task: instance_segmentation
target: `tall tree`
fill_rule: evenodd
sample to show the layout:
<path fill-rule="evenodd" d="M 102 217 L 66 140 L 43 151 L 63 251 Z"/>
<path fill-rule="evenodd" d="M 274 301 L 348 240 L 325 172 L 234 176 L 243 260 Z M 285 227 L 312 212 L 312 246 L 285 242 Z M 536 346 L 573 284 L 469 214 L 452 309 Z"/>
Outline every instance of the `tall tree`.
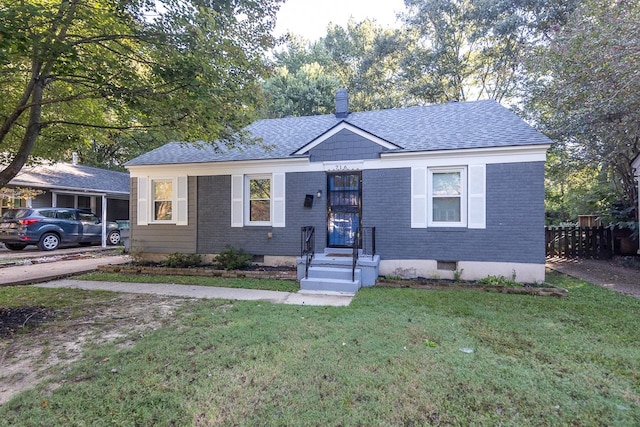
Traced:
<path fill-rule="evenodd" d="M 303 116 L 329 113 L 333 111 L 334 93 L 341 85 L 340 79 L 327 66 L 329 62 L 326 52 L 318 42 L 311 43 L 304 39 L 293 34 L 288 34 L 283 49 L 274 52 L 274 61 L 275 73 L 263 82 L 264 101 L 260 115 L 264 118 L 274 118 L 288 116 Z"/>
<path fill-rule="evenodd" d="M 537 46 L 548 43 L 548 34 L 555 28 L 564 24 L 579 0 L 521 0 L 515 1 L 493 0 L 404 0 L 408 10 L 405 19 L 411 40 L 405 51 L 406 55 L 403 65 L 407 90 L 417 102 L 425 103 L 482 99 L 493 99 L 505 101 L 521 96 L 521 85 L 525 80 L 523 60 Z"/>
<path fill-rule="evenodd" d="M 539 80 L 530 102 L 531 108 L 538 112 L 538 121 L 578 169 L 589 167 L 605 174 L 615 189 L 615 197 L 630 207 L 637 206 L 637 189 L 631 169 L 630 162 L 640 150 L 640 32 L 640 4 L 639 0 L 625 1 L 619 0 L 603 2 L 587 0 L 575 13 L 566 27 L 557 33 L 553 43 L 543 55 L 536 57 L 532 67 L 536 74 L 546 76 Z"/>
<path fill-rule="evenodd" d="M 271 34 L 280 0 L 230 0 L 222 2 L 210 0 L 31 0 L 0 0 L 0 89 L 4 95 L 0 107 L 0 150 L 5 156 L 4 169 L 0 171 L 0 187 L 7 183 L 32 156 L 56 159 L 70 149 L 135 141 L 204 140 L 226 139 L 232 144 L 235 132 L 251 120 L 257 93 L 257 80 L 266 73 L 262 54 L 274 44 Z"/>
<path fill-rule="evenodd" d="M 319 40 L 326 52 L 329 63 L 327 67 L 333 69 L 349 92 L 350 96 L 350 108 L 356 111 L 399 107 L 405 103 L 398 83 L 400 72 L 400 63 L 402 56 L 402 32 L 398 30 L 385 30 L 370 19 L 359 22 L 350 19 L 345 28 L 337 25 L 329 25 L 327 35 Z"/>
<path fill-rule="evenodd" d="M 341 85 L 338 78 L 327 73 L 323 67 L 315 61 L 311 63 L 302 65 L 296 72 L 290 72 L 287 67 L 278 67 L 275 74 L 262 85 L 265 95 L 264 109 L 262 116 L 266 118 L 272 118 L 290 116 L 306 116 L 332 113 L 334 109 L 334 93 Z"/>
<path fill-rule="evenodd" d="M 350 96 L 350 109 L 356 111 L 397 107 L 405 103 L 398 81 L 400 75 L 401 45 L 401 32 L 394 30 L 384 30 L 372 21 L 355 22 L 352 18 L 344 28 L 338 25 L 329 25 L 326 36 L 315 42 L 311 43 L 291 35 L 283 51 L 276 53 L 275 57 L 276 75 L 268 79 L 263 86 L 267 99 L 267 112 L 262 115 L 269 117 L 277 117 L 287 115 L 303 115 L 328 113 L 334 111 L 334 95 L 336 90 L 341 87 L 347 88 Z"/>

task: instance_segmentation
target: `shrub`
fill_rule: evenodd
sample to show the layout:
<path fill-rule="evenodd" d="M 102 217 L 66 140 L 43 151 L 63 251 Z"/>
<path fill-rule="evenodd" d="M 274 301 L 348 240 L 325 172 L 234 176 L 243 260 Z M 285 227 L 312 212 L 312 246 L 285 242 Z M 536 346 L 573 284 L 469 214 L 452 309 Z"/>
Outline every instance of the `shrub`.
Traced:
<path fill-rule="evenodd" d="M 227 245 L 224 250 L 217 255 L 215 261 L 222 269 L 227 270 L 234 270 L 241 269 L 248 266 L 253 257 L 250 253 L 246 252 L 242 249 L 237 249 L 229 245 Z"/>
<path fill-rule="evenodd" d="M 511 279 L 509 279 L 503 276 L 498 276 L 490 275 L 478 281 L 483 285 L 498 286 L 523 286 L 523 284 L 515 281 L 515 277 Z"/>
<path fill-rule="evenodd" d="M 197 266 L 202 262 L 202 257 L 198 254 L 193 254 L 173 253 L 167 257 L 167 258 L 163 263 L 166 267 L 173 268 L 185 268 Z"/>
<path fill-rule="evenodd" d="M 133 243 L 132 243 L 128 251 L 131 261 L 135 264 L 142 264 L 144 261 L 144 254 L 143 250 L 139 247 L 138 246 L 134 246 Z"/>

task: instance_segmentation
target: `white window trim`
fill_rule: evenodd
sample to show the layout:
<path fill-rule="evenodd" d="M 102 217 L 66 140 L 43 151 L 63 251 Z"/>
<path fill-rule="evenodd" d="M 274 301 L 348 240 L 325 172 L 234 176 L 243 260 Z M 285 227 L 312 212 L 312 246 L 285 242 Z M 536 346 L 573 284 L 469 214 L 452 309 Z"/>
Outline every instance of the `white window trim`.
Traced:
<path fill-rule="evenodd" d="M 231 175 L 231 227 L 260 226 L 270 226 L 275 228 L 286 227 L 286 174 L 282 172 L 275 172 L 273 173 L 260 173 L 239 175 Z M 250 216 L 249 179 L 264 179 L 271 180 L 270 191 L 270 221 L 249 221 Z"/>
<path fill-rule="evenodd" d="M 274 182 L 272 174 L 253 174 L 244 176 L 244 210 L 245 226 L 271 226 L 273 221 L 274 200 L 273 196 Z M 270 182 L 269 207 L 270 213 L 270 221 L 251 221 L 250 216 L 250 181 L 257 179 L 268 179 Z"/>
<path fill-rule="evenodd" d="M 455 227 L 467 227 L 467 202 L 468 196 L 467 173 L 467 167 L 461 167 L 428 168 L 427 175 L 427 226 L 436 228 Z M 433 221 L 433 173 L 460 173 L 461 186 L 460 203 L 460 222 L 453 222 Z"/>
<path fill-rule="evenodd" d="M 138 177 L 137 225 L 170 224 L 174 224 L 180 226 L 184 226 L 188 225 L 188 176 L 185 175 L 181 176 L 152 176 Z M 172 208 L 171 220 L 154 220 L 155 208 L 155 200 L 153 197 L 153 183 L 158 181 L 171 181 L 172 185 L 172 196 L 171 198 Z"/>
<path fill-rule="evenodd" d="M 149 199 L 149 224 L 176 224 L 176 219 L 177 199 L 176 195 L 177 189 L 177 179 L 173 177 L 155 177 L 149 179 L 149 193 L 148 191 Z M 156 200 L 154 197 L 154 182 L 160 182 L 162 181 L 170 181 L 172 186 L 171 209 L 171 219 L 167 220 L 158 220 L 154 218 L 155 214 L 155 204 Z"/>

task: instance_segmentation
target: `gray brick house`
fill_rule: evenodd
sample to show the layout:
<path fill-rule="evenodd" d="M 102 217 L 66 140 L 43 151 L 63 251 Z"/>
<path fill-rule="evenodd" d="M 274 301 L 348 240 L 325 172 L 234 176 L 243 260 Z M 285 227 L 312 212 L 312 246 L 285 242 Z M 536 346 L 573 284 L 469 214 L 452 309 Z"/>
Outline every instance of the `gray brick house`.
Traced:
<path fill-rule="evenodd" d="M 295 263 L 301 252 L 303 227 L 314 226 L 316 255 L 348 253 L 355 241 L 370 249 L 375 238 L 375 274 L 451 278 L 461 273 L 463 279 L 478 279 L 489 275 L 516 276 L 518 281 L 533 282 L 544 280 L 544 161 L 551 141 L 496 101 L 456 102 L 439 105 L 350 113 L 347 92 L 342 90 L 336 94 L 336 114 L 261 120 L 245 128 L 256 142 L 243 147 L 214 149 L 210 146 L 172 142 L 127 162 L 131 177 L 131 245 L 147 255 L 177 253 L 217 254 L 229 245 L 249 251 L 266 264 Z"/>

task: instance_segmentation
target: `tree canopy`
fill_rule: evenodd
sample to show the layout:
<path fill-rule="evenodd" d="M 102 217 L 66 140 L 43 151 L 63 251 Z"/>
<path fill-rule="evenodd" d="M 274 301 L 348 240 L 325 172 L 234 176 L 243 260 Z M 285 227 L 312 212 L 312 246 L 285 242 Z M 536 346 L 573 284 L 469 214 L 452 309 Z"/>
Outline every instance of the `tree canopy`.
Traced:
<path fill-rule="evenodd" d="M 639 152 L 640 120 L 640 0 L 599 2 L 595 0 L 405 0 L 402 29 L 383 29 L 372 21 L 351 21 L 344 27 L 329 24 L 326 35 L 313 43 L 290 35 L 282 49 L 274 51 L 273 26 L 281 0 L 164 0 L 0 0 L 0 89 L 4 95 L 0 108 L 0 152 L 5 157 L 0 175 L 0 188 L 31 158 L 60 159 L 77 150 L 85 163 L 117 165 L 168 140 L 240 143 L 241 128 L 255 118 L 332 113 L 337 88 L 348 88 L 352 112 L 458 100 L 491 99 L 516 107 L 529 121 L 556 141 L 549 155 L 547 206 L 565 221 L 580 213 L 603 212 L 617 200 L 637 207 L 637 191 L 629 161 Z"/>
<path fill-rule="evenodd" d="M 590 194 L 609 194 L 609 205 L 618 200 L 618 206 L 637 207 L 637 185 L 634 180 L 630 162 L 640 151 L 640 33 L 640 1 L 617 1 L 603 2 L 586 0 L 572 16 L 567 25 L 557 32 L 550 47 L 533 59 L 531 68 L 534 74 L 540 77 L 532 89 L 528 110 L 538 115 L 535 119 L 543 131 L 556 141 L 556 148 L 562 151 L 564 158 L 556 175 L 556 187 L 567 184 L 576 175 L 591 171 L 591 182 L 600 183 Z"/>
<path fill-rule="evenodd" d="M 169 140 L 225 140 L 231 144 L 237 131 L 252 120 L 258 95 L 258 80 L 266 76 L 265 52 L 275 44 L 271 34 L 280 0 L 232 0 L 221 2 L 209 0 L 49 0 L 0 0 L 0 89 L 4 95 L 0 107 L 0 150 L 3 154 L 5 168 L 0 171 L 0 187 L 7 183 L 31 157 L 59 160 L 75 150 L 83 156 L 98 158 L 108 152 L 112 158 L 126 160 L 137 154 Z"/>
<path fill-rule="evenodd" d="M 267 101 L 263 117 L 276 117 L 331 113 L 334 109 L 334 94 L 338 88 L 344 87 L 348 89 L 350 97 L 350 108 L 354 111 L 373 109 L 393 108 L 403 104 L 403 100 L 398 82 L 401 51 L 398 47 L 401 32 L 393 30 L 384 30 L 374 22 L 369 20 L 358 22 L 351 19 L 345 27 L 329 24 L 326 36 L 314 42 L 307 41 L 290 34 L 282 50 L 276 52 L 274 62 L 276 74 L 266 80 L 263 86 Z"/>
<path fill-rule="evenodd" d="M 524 73 L 524 58 L 538 47 L 546 45 L 553 28 L 563 25 L 579 0 L 537 0 L 515 1 L 491 0 L 404 0 L 407 7 L 405 20 L 409 34 L 410 44 L 403 50 L 406 54 L 403 63 L 407 91 L 416 102 L 425 103 L 490 99 L 510 103 L 522 96 L 526 79 Z"/>

